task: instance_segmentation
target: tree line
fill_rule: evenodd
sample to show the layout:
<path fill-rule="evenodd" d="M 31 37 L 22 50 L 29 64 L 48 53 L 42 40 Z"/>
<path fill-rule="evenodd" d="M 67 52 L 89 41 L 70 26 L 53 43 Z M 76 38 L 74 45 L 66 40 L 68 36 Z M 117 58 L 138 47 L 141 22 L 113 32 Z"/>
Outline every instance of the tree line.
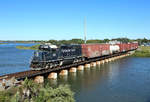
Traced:
<path fill-rule="evenodd" d="M 46 41 L 44 40 L 35 40 L 21 41 L 23 40 L 18 41 L 14 41 L 13 42 L 20 43 L 50 43 L 55 45 L 68 44 L 83 44 L 84 42 L 84 40 L 83 39 L 75 38 L 74 39 L 68 40 L 54 40 L 54 39 Z M 136 39 L 122 38 L 114 38 L 112 39 L 102 39 L 104 40 L 98 39 L 91 39 L 87 40 L 87 43 L 108 43 L 110 41 L 119 41 L 123 43 L 125 43 L 137 41 L 139 44 L 140 45 L 146 43 L 150 43 L 150 39 L 142 38 Z M 12 42 L 12 41 L 0 41 L 1 42 Z"/>
<path fill-rule="evenodd" d="M 93 39 L 87 40 L 87 43 L 108 43 L 110 41 L 118 41 L 123 43 L 134 42 L 136 41 L 137 42 L 141 45 L 142 44 L 146 43 L 150 43 L 150 39 L 142 38 L 144 39 L 136 39 L 122 38 L 115 38 L 113 39 L 102 39 L 104 40 L 97 39 Z M 68 44 L 83 44 L 84 42 L 84 40 L 82 39 L 72 39 L 70 40 L 52 40 L 46 41 L 46 43 L 50 43 L 55 45 Z"/>

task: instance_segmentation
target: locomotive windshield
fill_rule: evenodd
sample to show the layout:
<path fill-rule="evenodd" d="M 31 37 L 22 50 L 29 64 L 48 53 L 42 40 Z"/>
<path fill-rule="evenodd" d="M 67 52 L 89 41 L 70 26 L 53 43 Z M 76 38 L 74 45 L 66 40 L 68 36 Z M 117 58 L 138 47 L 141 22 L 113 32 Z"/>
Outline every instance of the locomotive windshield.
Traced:
<path fill-rule="evenodd" d="M 38 52 L 34 52 L 34 56 L 37 57 L 39 56 L 39 53 Z"/>
<path fill-rule="evenodd" d="M 34 52 L 33 61 L 41 61 L 43 57 L 43 53 L 40 51 L 36 51 Z"/>

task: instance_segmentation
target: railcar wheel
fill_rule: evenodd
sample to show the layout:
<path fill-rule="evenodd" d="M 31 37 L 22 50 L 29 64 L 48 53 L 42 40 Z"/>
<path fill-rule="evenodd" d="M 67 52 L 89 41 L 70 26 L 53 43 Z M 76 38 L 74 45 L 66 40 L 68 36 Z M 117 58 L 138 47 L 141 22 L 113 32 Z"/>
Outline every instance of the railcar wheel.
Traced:
<path fill-rule="evenodd" d="M 83 56 L 82 61 L 85 61 L 85 58 Z"/>

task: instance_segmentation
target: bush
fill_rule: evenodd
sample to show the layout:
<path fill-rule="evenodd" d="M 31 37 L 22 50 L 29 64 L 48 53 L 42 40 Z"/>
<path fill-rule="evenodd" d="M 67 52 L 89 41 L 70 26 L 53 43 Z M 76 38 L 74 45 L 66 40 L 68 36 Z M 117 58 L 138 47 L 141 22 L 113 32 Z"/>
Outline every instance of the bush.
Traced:
<path fill-rule="evenodd" d="M 139 57 L 150 57 L 150 47 L 147 47 L 143 46 L 138 48 L 140 49 L 136 51 L 135 52 L 132 56 Z"/>
<path fill-rule="evenodd" d="M 74 94 L 70 89 L 68 85 L 61 85 L 55 88 L 50 87 L 50 85 L 49 84 L 43 85 L 37 84 L 31 80 L 29 80 L 26 78 L 23 85 L 17 89 L 16 93 L 14 94 L 16 95 L 13 95 L 7 92 L 2 92 L 0 95 L 0 100 L 1 98 L 0 102 L 32 102 L 30 101 L 35 102 L 75 102 L 74 98 Z"/>

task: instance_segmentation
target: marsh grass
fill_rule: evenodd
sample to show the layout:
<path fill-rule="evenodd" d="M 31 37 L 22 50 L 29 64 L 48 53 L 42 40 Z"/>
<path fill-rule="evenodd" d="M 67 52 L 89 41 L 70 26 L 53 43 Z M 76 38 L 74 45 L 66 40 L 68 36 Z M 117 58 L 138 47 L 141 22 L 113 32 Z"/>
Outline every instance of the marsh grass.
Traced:
<path fill-rule="evenodd" d="M 141 46 L 137 49 L 139 50 L 136 50 L 134 54 L 131 56 L 138 57 L 150 57 L 150 47 L 148 46 Z"/>
<path fill-rule="evenodd" d="M 32 50 L 38 50 L 38 47 L 41 45 L 38 44 L 30 47 L 22 46 L 16 46 L 17 49 L 22 49 L 29 50 L 27 49 Z"/>

